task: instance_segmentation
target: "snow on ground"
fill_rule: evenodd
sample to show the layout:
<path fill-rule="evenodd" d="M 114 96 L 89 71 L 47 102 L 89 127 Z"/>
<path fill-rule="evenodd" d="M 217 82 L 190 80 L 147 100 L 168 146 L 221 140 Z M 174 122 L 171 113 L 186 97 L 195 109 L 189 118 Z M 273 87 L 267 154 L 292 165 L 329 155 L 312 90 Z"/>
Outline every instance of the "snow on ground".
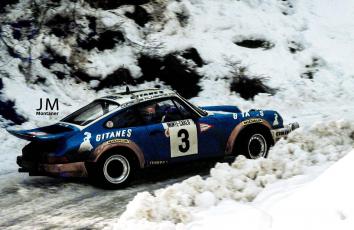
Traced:
<path fill-rule="evenodd" d="M 257 230 L 305 229 L 353 229 L 354 217 L 353 197 L 354 187 L 351 182 L 354 171 L 352 166 L 354 162 L 354 151 L 350 151 L 346 156 L 330 167 L 316 179 L 309 182 L 295 178 L 277 183 L 271 188 L 266 188 L 258 196 L 263 198 L 252 203 L 239 203 L 232 200 L 223 200 L 219 204 L 207 209 L 194 213 L 194 220 L 187 224 L 180 224 L 175 226 L 170 223 L 159 224 L 160 229 L 228 229 L 235 228 Z M 156 225 L 149 223 L 145 225 L 145 229 L 153 228 L 158 229 Z"/>
<path fill-rule="evenodd" d="M 352 181 L 354 157 L 354 151 L 350 151 L 348 155 L 332 166 L 314 181 L 304 185 L 290 192 L 283 197 L 273 198 L 267 200 L 268 204 L 259 206 L 264 209 L 273 217 L 272 225 L 273 229 L 336 229 L 352 229 L 354 224 L 354 201 L 353 197 L 354 187 Z"/>
<path fill-rule="evenodd" d="M 194 221 L 185 225 L 180 225 L 178 229 L 228 229 L 232 226 L 244 229 L 304 229 L 352 229 L 354 224 L 354 216 L 353 197 L 354 187 L 351 182 L 354 171 L 352 166 L 354 162 L 354 151 L 351 151 L 343 158 L 333 165 L 313 181 L 299 183 L 299 181 L 295 182 L 298 186 L 294 186 L 294 179 L 286 184 L 291 187 L 284 187 L 284 181 L 271 188 L 267 188 L 258 196 L 263 198 L 251 204 L 241 204 L 230 200 L 226 200 L 211 208 L 197 213 Z M 170 229 L 173 229 L 174 225 L 169 225 Z"/>
<path fill-rule="evenodd" d="M 158 227 L 170 226 L 171 228 L 192 227 L 194 222 L 203 222 L 202 226 L 208 226 L 209 222 L 201 221 L 199 216 L 208 210 L 212 213 L 215 206 L 225 206 L 226 199 L 228 207 L 231 201 L 236 207 L 230 207 L 225 210 L 235 209 L 240 211 L 229 215 L 237 215 L 245 206 L 247 211 L 240 216 L 251 218 L 254 211 L 251 207 L 247 207 L 246 203 L 251 202 L 265 189 L 271 184 L 297 176 L 303 176 L 302 180 L 309 180 L 331 164 L 337 161 L 354 147 L 354 123 L 347 121 L 338 121 L 326 123 L 319 123 L 313 126 L 308 131 L 301 129 L 296 131 L 286 140 L 282 140 L 271 150 L 267 159 L 250 160 L 240 156 L 230 166 L 226 163 L 218 163 L 210 172 L 210 177 L 202 178 L 196 175 L 180 183 L 158 190 L 151 194 L 147 192 L 140 193 L 128 204 L 127 209 L 122 215 L 116 225 L 117 229 L 136 228 L 156 229 Z M 261 219 L 264 215 L 259 215 Z"/>

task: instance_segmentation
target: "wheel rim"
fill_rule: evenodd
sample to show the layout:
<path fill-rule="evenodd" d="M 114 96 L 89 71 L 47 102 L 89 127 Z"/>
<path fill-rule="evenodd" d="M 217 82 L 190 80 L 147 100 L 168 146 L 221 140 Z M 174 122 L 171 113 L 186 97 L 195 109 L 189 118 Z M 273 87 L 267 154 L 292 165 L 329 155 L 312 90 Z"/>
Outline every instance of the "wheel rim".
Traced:
<path fill-rule="evenodd" d="M 255 134 L 249 139 L 248 146 L 248 151 L 250 158 L 255 159 L 261 157 L 265 157 L 267 152 L 267 144 L 265 138 L 260 134 Z"/>
<path fill-rule="evenodd" d="M 113 155 L 108 158 L 105 162 L 103 168 L 104 175 L 107 180 L 111 183 L 115 184 L 119 184 L 125 181 L 128 177 L 130 173 L 130 165 L 128 160 L 124 156 L 118 155 Z"/>

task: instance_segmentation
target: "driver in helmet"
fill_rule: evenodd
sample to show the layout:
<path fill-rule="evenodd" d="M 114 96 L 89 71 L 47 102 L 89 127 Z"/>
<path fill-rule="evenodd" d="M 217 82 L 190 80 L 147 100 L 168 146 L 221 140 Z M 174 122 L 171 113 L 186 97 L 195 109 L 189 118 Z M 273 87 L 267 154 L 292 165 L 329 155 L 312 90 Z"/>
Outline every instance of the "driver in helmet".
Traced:
<path fill-rule="evenodd" d="M 176 118 L 179 118 L 179 114 L 176 110 L 176 108 L 172 108 L 171 105 L 167 104 L 160 106 L 157 104 L 150 104 L 152 105 L 145 106 L 142 111 L 142 115 L 146 123 L 149 124 L 165 122 L 173 121 L 174 120 L 179 120 Z"/>

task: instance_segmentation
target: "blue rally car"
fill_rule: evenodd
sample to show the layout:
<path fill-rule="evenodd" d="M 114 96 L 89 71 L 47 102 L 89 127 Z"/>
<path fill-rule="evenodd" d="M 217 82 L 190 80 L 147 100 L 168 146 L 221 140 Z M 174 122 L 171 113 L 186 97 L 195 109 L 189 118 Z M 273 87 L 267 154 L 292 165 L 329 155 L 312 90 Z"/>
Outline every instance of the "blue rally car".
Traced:
<path fill-rule="evenodd" d="M 54 125 L 28 130 L 8 130 L 11 134 L 31 142 L 22 149 L 22 156 L 18 156 L 17 163 L 20 167 L 18 172 L 27 172 L 30 176 L 41 175 L 67 177 L 87 177 L 105 187 L 116 188 L 126 186 L 131 180 L 137 171 L 144 168 L 210 158 L 218 158 L 242 154 L 251 159 L 266 157 L 269 149 L 279 139 L 299 127 L 296 122 L 285 126 L 282 118 L 276 111 L 266 110 L 251 110 L 247 112 L 242 112 L 235 106 L 216 106 L 198 107 L 192 104 L 175 92 L 170 90 L 150 89 L 149 90 L 126 92 L 103 97 L 96 100 L 66 117 Z"/>

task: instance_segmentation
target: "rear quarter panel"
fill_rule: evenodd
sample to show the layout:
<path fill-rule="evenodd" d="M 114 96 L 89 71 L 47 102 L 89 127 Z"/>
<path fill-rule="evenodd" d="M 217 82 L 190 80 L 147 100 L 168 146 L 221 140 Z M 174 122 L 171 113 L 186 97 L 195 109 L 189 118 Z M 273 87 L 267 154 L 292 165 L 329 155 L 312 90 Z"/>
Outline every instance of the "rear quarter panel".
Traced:
<path fill-rule="evenodd" d="M 98 148 L 104 145 L 110 144 L 113 146 L 117 146 L 118 143 L 120 146 L 132 149 L 135 152 L 143 153 L 145 162 L 149 160 L 154 158 L 154 150 L 152 145 L 147 134 L 147 130 L 145 126 L 122 128 L 106 128 L 104 125 L 108 119 L 104 119 L 84 129 L 78 134 L 73 137 L 69 140 L 76 148 L 77 154 L 81 155 L 85 159 L 94 160 L 96 156 Z"/>

